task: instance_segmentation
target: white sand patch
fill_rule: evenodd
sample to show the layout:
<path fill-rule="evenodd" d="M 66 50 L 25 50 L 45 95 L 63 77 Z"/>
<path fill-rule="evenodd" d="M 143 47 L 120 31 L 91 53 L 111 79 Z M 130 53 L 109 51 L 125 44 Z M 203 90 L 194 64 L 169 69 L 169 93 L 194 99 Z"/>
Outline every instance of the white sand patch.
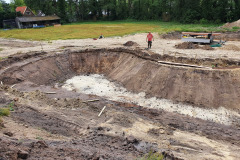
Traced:
<path fill-rule="evenodd" d="M 76 76 L 71 79 L 67 80 L 63 88 L 68 89 L 66 90 L 71 90 L 75 89 L 77 92 L 87 94 L 92 94 L 103 97 L 110 100 L 125 102 L 134 103 L 141 106 L 146 107 L 158 109 L 162 109 L 166 111 L 172 112 L 176 112 L 181 114 L 190 116 L 195 118 L 199 118 L 204 120 L 208 120 L 222 124 L 231 125 L 233 117 L 237 117 L 240 118 L 240 115 L 236 112 L 228 110 L 222 107 L 218 109 L 205 109 L 189 105 L 185 105 L 180 103 L 176 104 L 169 100 L 163 99 L 159 99 L 155 97 L 150 98 L 146 98 L 145 93 L 142 92 L 138 94 L 132 93 L 128 91 L 124 88 L 115 83 L 108 80 L 102 75 L 93 74 L 88 76 Z"/>

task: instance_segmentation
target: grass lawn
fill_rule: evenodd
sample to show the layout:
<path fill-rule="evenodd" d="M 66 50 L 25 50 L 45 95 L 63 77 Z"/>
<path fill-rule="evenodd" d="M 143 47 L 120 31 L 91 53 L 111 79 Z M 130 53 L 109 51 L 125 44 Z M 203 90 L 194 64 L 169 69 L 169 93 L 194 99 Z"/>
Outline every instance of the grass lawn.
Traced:
<path fill-rule="evenodd" d="M 4 30 L 0 30 L 0 37 L 5 38 L 14 38 L 28 40 L 43 40 L 74 39 L 97 38 L 102 33 L 106 37 L 116 36 L 120 36 L 137 33 L 141 33 L 150 31 L 153 32 L 157 32 L 160 34 L 175 31 L 196 31 L 200 32 L 207 31 L 217 31 L 215 32 L 223 31 L 227 31 L 219 28 L 219 25 L 210 24 L 206 25 L 194 24 L 182 24 L 174 22 L 166 22 L 152 21 L 148 22 L 122 21 L 102 21 L 100 22 L 91 22 L 75 23 L 59 26 L 61 27 L 51 27 L 36 29 L 24 29 Z"/>

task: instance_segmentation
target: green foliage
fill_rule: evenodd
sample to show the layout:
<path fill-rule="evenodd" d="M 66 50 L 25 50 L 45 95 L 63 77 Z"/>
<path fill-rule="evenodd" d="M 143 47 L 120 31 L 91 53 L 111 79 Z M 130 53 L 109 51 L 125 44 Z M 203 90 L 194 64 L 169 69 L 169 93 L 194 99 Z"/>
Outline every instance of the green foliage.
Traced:
<path fill-rule="evenodd" d="M 9 5 L 4 2 L 6 1 L 0 0 L 0 28 L 2 28 L 2 19 L 11 19 L 15 18 L 15 8 L 18 6 L 26 5 L 32 9 L 36 13 L 40 10 L 47 15 L 51 15 L 55 14 L 61 17 L 61 22 L 64 23 L 73 22 L 77 22 L 85 20 L 124 20 L 128 19 L 141 20 L 153 20 L 172 21 L 176 21 L 184 23 L 196 23 L 207 24 L 207 22 L 212 22 L 217 24 L 234 21 L 240 19 L 240 0 L 168 0 L 96 0 L 15 0 Z"/>
<path fill-rule="evenodd" d="M 11 103 L 6 106 L 10 111 L 14 111 L 14 108 L 13 107 L 15 106 L 15 102 L 13 100 Z"/>
<path fill-rule="evenodd" d="M 236 30 L 240 29 L 240 27 L 235 27 L 237 26 L 231 28 L 234 30 Z"/>
<path fill-rule="evenodd" d="M 37 136 L 36 139 L 38 140 L 42 140 L 44 139 L 40 136 Z"/>
<path fill-rule="evenodd" d="M 218 20 L 215 20 L 215 24 L 221 24 L 221 20 L 220 19 L 216 19 Z"/>
<path fill-rule="evenodd" d="M 183 18 L 182 22 L 185 23 L 194 23 L 194 21 L 199 19 L 200 16 L 198 12 L 194 10 L 189 9 L 189 10 L 186 11 L 182 18 Z"/>
<path fill-rule="evenodd" d="M 5 1 L 1 0 L 0 1 L 0 28 L 3 28 L 3 20 L 10 19 L 14 19 L 15 17 L 15 11 L 12 11 L 12 10 L 9 4 L 8 5 Z"/>
<path fill-rule="evenodd" d="M 2 2 L 0 0 L 0 12 L 3 12 Z"/>
<path fill-rule="evenodd" d="M 14 5 L 18 7 L 19 6 L 25 6 L 24 0 L 14 0 L 13 3 Z"/>
<path fill-rule="evenodd" d="M 154 153 L 151 151 L 143 157 L 138 160 L 163 160 L 164 156 L 162 154 L 158 153 Z"/>
<path fill-rule="evenodd" d="M 209 22 L 209 21 L 203 18 L 199 21 L 201 25 L 202 24 L 208 24 Z"/>
<path fill-rule="evenodd" d="M 16 8 L 21 6 L 25 6 L 24 0 L 15 0 L 10 4 L 12 12 L 16 12 L 15 11 Z"/>
<path fill-rule="evenodd" d="M 10 115 L 10 111 L 9 108 L 0 108 L 0 116 L 9 116 Z"/>
<path fill-rule="evenodd" d="M 66 1 L 64 0 L 59 0 L 57 1 L 58 9 L 58 15 L 60 16 L 62 23 L 66 23 L 67 22 L 66 9 Z"/>
<path fill-rule="evenodd" d="M 4 59 L 7 59 L 9 57 L 0 57 L 0 61 Z"/>

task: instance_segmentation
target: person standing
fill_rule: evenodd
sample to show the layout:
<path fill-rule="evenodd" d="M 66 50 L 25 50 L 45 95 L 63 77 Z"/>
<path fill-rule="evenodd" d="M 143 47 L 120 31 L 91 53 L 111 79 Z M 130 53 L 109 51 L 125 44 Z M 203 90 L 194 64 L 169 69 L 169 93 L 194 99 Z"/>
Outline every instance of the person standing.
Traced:
<path fill-rule="evenodd" d="M 104 38 L 103 34 L 101 33 L 100 37 L 98 38 L 100 39 Z"/>
<path fill-rule="evenodd" d="M 154 38 L 152 34 L 151 33 L 150 31 L 146 38 L 146 42 L 148 42 L 148 49 L 151 48 L 152 44 L 152 41 L 154 41 Z"/>

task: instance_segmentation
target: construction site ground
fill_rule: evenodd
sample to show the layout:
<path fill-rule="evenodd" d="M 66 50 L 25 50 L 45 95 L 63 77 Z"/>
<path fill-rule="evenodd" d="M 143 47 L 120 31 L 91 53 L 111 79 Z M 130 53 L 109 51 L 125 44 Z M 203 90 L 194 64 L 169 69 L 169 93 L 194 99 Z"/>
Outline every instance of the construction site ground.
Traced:
<path fill-rule="evenodd" d="M 0 39 L 0 108 L 11 108 L 10 116 L 4 117 L 0 129 L 0 160 L 34 159 L 87 160 L 129 160 L 140 159 L 150 152 L 157 152 L 164 155 L 165 159 L 234 160 L 240 159 L 240 68 L 240 40 L 228 41 L 221 47 L 206 51 L 202 45 L 196 49 L 179 49 L 175 46 L 182 43 L 178 34 L 161 36 L 154 34 L 155 39 L 151 49 L 147 50 L 146 34 L 137 34 L 120 37 L 116 37 L 93 40 L 89 39 L 45 41 L 41 42 L 10 39 Z"/>

